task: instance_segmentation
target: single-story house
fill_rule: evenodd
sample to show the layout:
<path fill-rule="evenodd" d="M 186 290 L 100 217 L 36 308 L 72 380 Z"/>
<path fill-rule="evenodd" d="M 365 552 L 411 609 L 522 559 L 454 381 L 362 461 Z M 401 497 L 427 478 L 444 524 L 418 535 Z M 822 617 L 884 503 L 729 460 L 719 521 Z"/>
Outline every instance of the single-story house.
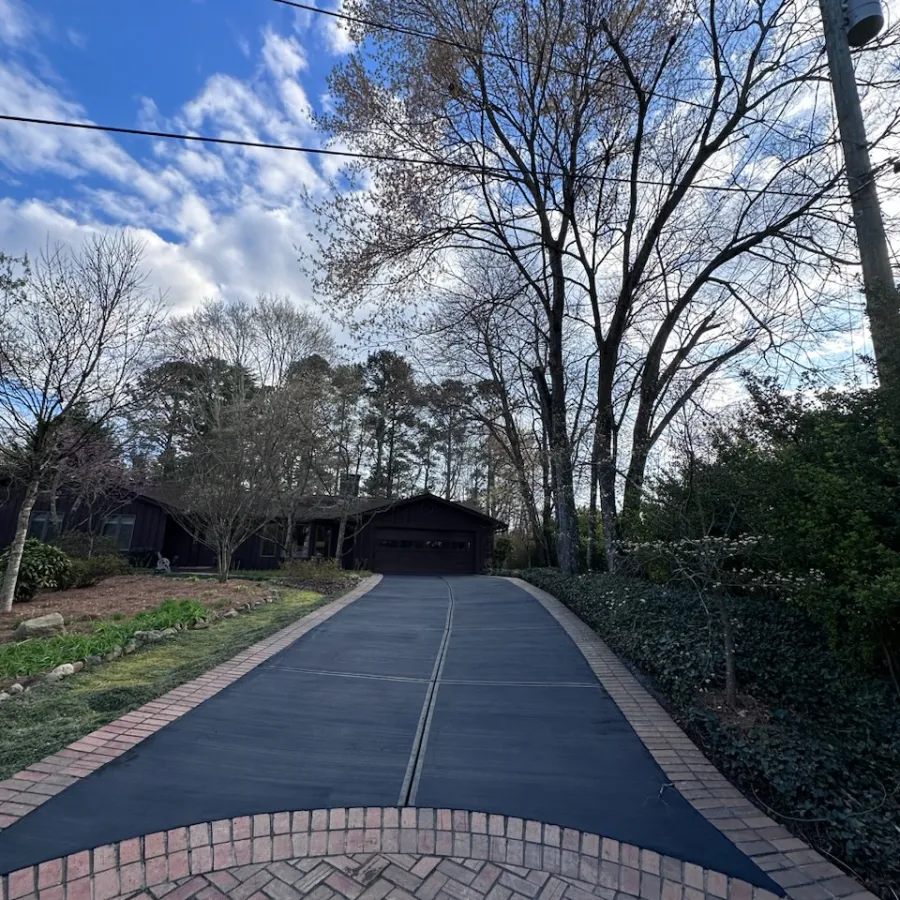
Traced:
<path fill-rule="evenodd" d="M 427 492 L 403 499 L 349 498 L 333 498 L 333 503 L 318 502 L 304 515 L 298 516 L 298 546 L 306 546 L 306 556 L 320 555 L 332 558 L 340 557 L 343 568 L 363 568 L 382 573 L 419 573 L 472 574 L 481 572 L 488 566 L 493 549 L 495 532 L 507 529 L 505 524 L 467 503 L 447 500 Z M 337 545 L 342 517 L 346 519 L 343 547 L 339 553 Z"/>
<path fill-rule="evenodd" d="M 487 567 L 493 548 L 494 534 L 507 526 L 465 502 L 447 501 L 428 492 L 402 499 L 318 496 L 309 498 L 295 519 L 295 558 L 340 558 L 343 568 L 364 568 L 383 573 L 393 572 L 478 573 Z M 215 566 L 215 553 L 199 541 L 169 512 L 171 501 L 164 502 L 164 489 L 157 487 L 137 492 L 103 516 L 95 525 L 98 533 L 115 538 L 121 552 L 153 561 L 157 550 L 179 568 L 203 568 Z M 281 540 L 286 523 L 274 520 L 261 524 L 259 531 L 241 544 L 233 556 L 236 569 L 276 569 L 285 558 Z M 22 494 L 7 485 L 0 496 L 0 548 L 9 545 L 13 539 Z M 50 541 L 55 535 L 48 497 L 41 494 L 32 513 L 28 536 Z M 57 502 L 57 520 L 62 531 L 71 528 L 86 529 L 82 512 L 72 510 L 72 500 L 62 495 Z M 343 548 L 339 554 L 337 544 L 342 518 L 345 522 Z"/>

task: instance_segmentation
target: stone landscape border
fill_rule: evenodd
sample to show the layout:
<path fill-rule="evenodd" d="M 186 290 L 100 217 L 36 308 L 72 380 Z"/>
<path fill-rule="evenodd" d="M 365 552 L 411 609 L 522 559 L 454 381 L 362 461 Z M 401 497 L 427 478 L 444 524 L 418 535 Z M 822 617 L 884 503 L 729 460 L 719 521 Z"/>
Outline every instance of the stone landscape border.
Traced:
<path fill-rule="evenodd" d="M 596 633 L 565 605 L 547 592 L 519 578 L 508 579 L 538 600 L 565 630 L 581 652 L 597 677 L 675 788 L 711 823 L 748 856 L 795 900 L 877 900 L 876 896 L 826 858 L 761 811 L 732 785 L 712 764 Z"/>
<path fill-rule="evenodd" d="M 326 809 L 245 816 L 177 828 L 85 851 L 11 873 L 0 885 L 0 900 L 112 900 L 157 887 L 173 897 L 191 897 L 195 892 L 188 883 L 180 892 L 171 890 L 175 883 L 192 876 L 313 857 L 341 860 L 350 854 L 418 855 L 428 859 L 449 858 L 462 865 L 469 860 L 485 860 L 520 869 L 523 876 L 530 869 L 559 875 L 591 897 L 654 900 L 774 900 L 777 895 L 729 876 L 606 837 L 519 818 L 458 810 L 372 807 Z M 398 900 L 413 900 L 406 890 L 387 895 Z M 418 900 L 432 900 L 437 891 L 429 897 L 417 893 Z"/>
<path fill-rule="evenodd" d="M 211 623 L 218 619 L 237 617 L 242 612 L 249 612 L 262 605 L 277 602 L 281 594 L 271 586 L 268 596 L 239 604 L 224 613 L 209 607 L 205 615 L 190 626 L 180 623 L 175 627 L 135 631 L 125 644 L 113 646 L 110 652 L 65 663 L 38 673 L 18 677 L 4 687 L 0 687 L 0 702 L 6 702 L 24 694 L 34 686 L 44 681 L 56 682 L 84 670 L 115 661 L 124 655 L 129 655 L 139 649 L 142 645 L 156 643 L 175 636 L 185 630 L 200 630 L 208 628 Z M 49 637 L 64 629 L 64 620 L 60 613 L 51 613 L 24 623 L 24 625 L 53 618 L 58 618 L 59 628 L 39 637 Z M 13 637 L 13 641 L 17 640 L 18 628 Z"/>
<path fill-rule="evenodd" d="M 0 782 L 0 832 L 78 780 L 87 776 L 227 687 L 311 630 L 367 593 L 380 582 L 382 575 L 373 575 L 363 580 L 353 589 L 250 647 L 199 677 L 182 685 L 74 742 L 65 748 Z"/>

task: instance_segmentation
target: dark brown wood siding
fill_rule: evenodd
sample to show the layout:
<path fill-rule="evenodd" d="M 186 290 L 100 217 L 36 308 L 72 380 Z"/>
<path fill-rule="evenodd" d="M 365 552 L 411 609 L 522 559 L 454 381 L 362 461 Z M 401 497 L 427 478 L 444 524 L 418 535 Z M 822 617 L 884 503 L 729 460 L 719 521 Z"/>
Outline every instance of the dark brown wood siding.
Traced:
<path fill-rule="evenodd" d="M 137 498 L 132 501 L 109 510 L 109 515 L 135 515 L 135 522 L 131 542 L 131 548 L 163 549 L 168 513 L 152 501 Z M 22 499 L 22 491 L 13 490 L 8 492 L 4 490 L 0 507 L 0 547 L 10 544 L 14 537 L 16 522 Z M 58 513 L 63 519 L 63 528 L 70 527 L 66 520 L 71 516 L 72 501 L 63 495 L 58 501 L 57 506 Z M 40 496 L 35 504 L 34 512 L 49 512 L 50 506 L 47 496 Z M 83 512 L 77 512 L 74 517 L 79 520 Z M 98 530 L 101 523 L 97 522 Z"/>
<path fill-rule="evenodd" d="M 492 550 L 494 528 L 493 524 L 474 512 L 460 506 L 450 506 L 435 498 L 424 497 L 413 502 L 403 503 L 372 514 L 352 538 L 352 546 L 348 549 L 346 542 L 343 560 L 344 567 L 370 568 L 375 563 L 377 552 L 375 529 L 406 529 L 425 535 L 429 532 L 460 532 L 473 533 L 475 546 L 474 572 L 482 572 L 487 568 Z"/>

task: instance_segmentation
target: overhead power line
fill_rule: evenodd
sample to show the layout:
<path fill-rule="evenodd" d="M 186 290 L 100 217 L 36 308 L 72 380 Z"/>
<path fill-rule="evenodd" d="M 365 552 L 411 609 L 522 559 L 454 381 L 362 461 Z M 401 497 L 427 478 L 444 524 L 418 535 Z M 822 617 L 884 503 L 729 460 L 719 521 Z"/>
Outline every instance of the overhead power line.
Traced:
<path fill-rule="evenodd" d="M 487 168 L 500 174 L 514 175 L 516 173 L 498 168 L 484 167 L 449 161 L 435 161 L 423 159 L 406 159 L 399 156 L 293 145 L 169 132 L 104 125 L 92 123 L 48 119 L 4 114 L 0 114 L 0 120 L 16 122 L 131 135 L 251 148 L 287 151 L 374 161 L 390 161 L 417 163 L 425 165 L 439 165 L 464 170 L 483 171 Z"/>
<path fill-rule="evenodd" d="M 123 127 L 4 114 L 0 114 L 0 120 L 19 123 L 176 140 L 216 145 L 234 146 L 255 149 L 276 150 L 378 162 L 397 162 L 416 165 L 443 167 L 461 171 L 492 174 L 519 180 L 523 179 L 522 173 L 500 167 L 430 159 L 404 157 L 396 155 L 293 145 Z M 700 190 L 746 194 L 754 194 L 754 189 L 733 185 L 713 185 L 694 183 L 690 187 Z M 626 177 L 585 173 L 576 177 L 631 185 L 633 180 Z M 759 193 L 803 199 L 812 199 L 812 195 L 806 195 L 798 192 L 768 188 L 760 188 Z M 635 179 L 634 183 L 640 186 L 670 188 L 672 183 L 647 179 Z M 561 173 L 546 173 L 558 177 L 563 177 Z"/>
<path fill-rule="evenodd" d="M 273 0 L 273 2 L 348 22 L 434 42 L 455 48 L 468 53 L 526 66 L 530 64 L 522 58 L 495 51 L 472 47 L 462 42 L 432 33 L 355 16 L 335 10 L 324 9 L 296 0 Z M 714 109 L 707 104 L 685 98 L 654 91 L 653 96 L 701 109 L 710 112 Z M 579 78 L 585 77 L 586 73 L 572 70 L 550 64 L 547 68 L 557 73 Z M 629 87 L 626 84 L 595 75 L 593 82 L 618 89 Z"/>

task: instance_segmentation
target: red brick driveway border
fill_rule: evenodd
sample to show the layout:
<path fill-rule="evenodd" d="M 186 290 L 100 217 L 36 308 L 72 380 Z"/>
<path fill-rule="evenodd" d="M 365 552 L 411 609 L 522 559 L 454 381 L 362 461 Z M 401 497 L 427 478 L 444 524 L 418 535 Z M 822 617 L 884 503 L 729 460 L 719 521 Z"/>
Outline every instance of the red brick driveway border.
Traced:
<path fill-rule="evenodd" d="M 518 818 L 457 810 L 373 807 L 260 814 L 181 827 L 81 852 L 9 874 L 0 888 L 0 900 L 109 900 L 132 897 L 215 900 L 224 896 L 244 900 L 296 900 L 308 894 L 315 900 L 330 900 L 331 892 L 317 889 L 318 881 L 303 876 L 313 867 L 301 861 L 319 858 L 336 869 L 346 869 L 349 856 L 363 854 L 370 861 L 381 854 L 414 877 L 405 878 L 397 873 L 382 891 L 363 893 L 366 883 L 354 887 L 332 878 L 328 883 L 349 900 L 477 900 L 484 893 L 492 900 L 524 900 L 539 893 L 520 884 L 492 898 L 489 891 L 461 891 L 475 880 L 457 872 L 457 890 L 445 882 L 425 888 L 426 875 L 442 858 L 479 873 L 485 860 L 525 880 L 532 871 L 554 875 L 565 889 L 552 891 L 548 900 L 559 900 L 565 892 L 572 900 L 628 900 L 776 900 L 775 895 L 737 879 L 605 837 Z M 258 895 L 264 881 L 274 876 L 281 886 Z"/>
<path fill-rule="evenodd" d="M 765 814 L 734 787 L 711 763 L 595 632 L 562 603 L 550 594 L 521 579 L 510 577 L 510 581 L 537 599 L 566 631 L 583 655 L 599 680 L 674 786 L 693 806 L 786 891 L 791 900 L 878 900 L 864 886 Z"/>
<path fill-rule="evenodd" d="M 348 592 L 245 650 L 196 679 L 186 683 L 78 740 L 67 747 L 0 782 L 0 832 L 78 780 L 87 776 L 227 687 L 311 630 L 366 594 L 381 581 L 382 575 L 372 575 Z"/>

